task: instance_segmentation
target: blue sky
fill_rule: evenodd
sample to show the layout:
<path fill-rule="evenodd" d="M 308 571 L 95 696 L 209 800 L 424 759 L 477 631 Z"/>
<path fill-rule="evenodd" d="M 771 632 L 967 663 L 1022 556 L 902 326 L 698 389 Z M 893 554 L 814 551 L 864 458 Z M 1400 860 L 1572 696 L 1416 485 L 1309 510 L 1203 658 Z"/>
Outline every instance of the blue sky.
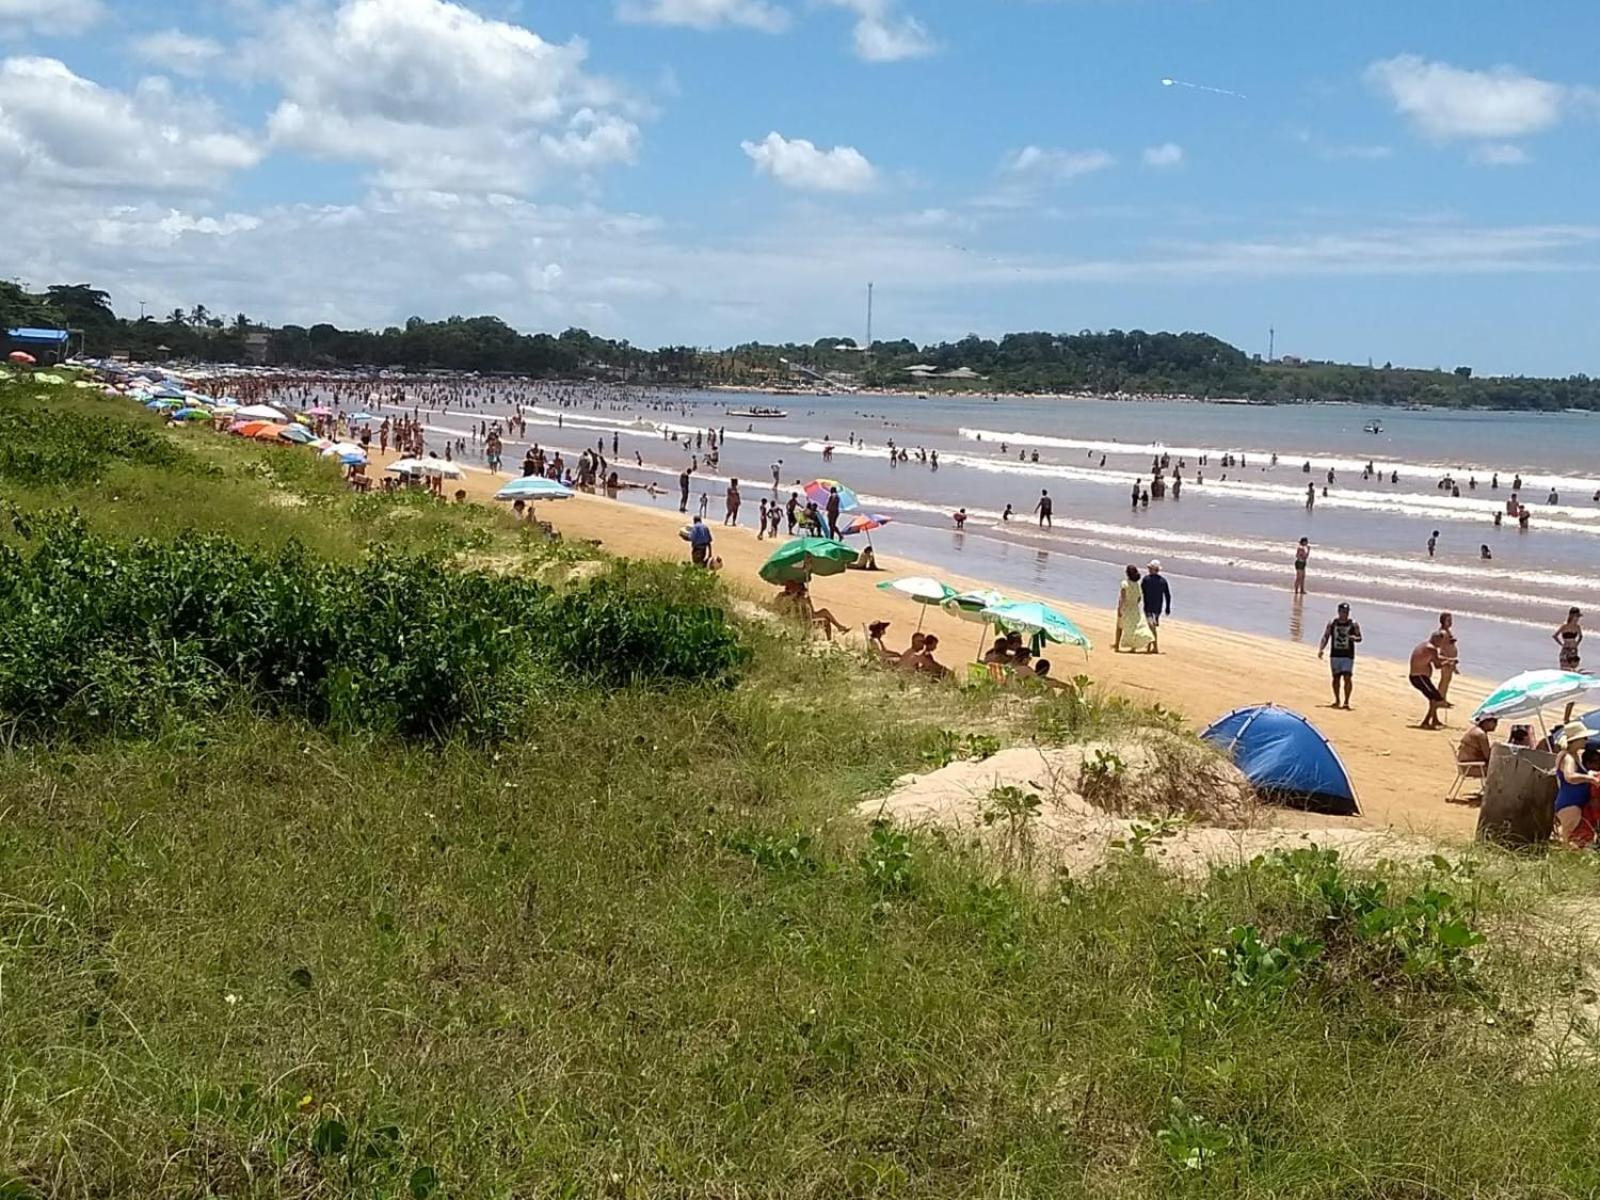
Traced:
<path fill-rule="evenodd" d="M 122 312 L 195 305 L 267 319 L 380 326 L 419 316 L 496 312 L 524 329 L 583 326 L 640 344 L 862 335 L 865 284 L 876 283 L 878 336 L 930 340 L 1014 329 L 1201 328 L 1258 351 L 1275 325 L 1279 353 L 1528 373 L 1593 372 L 1591 287 L 1600 258 L 1594 147 L 1600 114 L 1600 9 L 1570 0 L 1527 5 L 1465 0 L 1441 21 L 1432 6 L 1363 2 L 1301 6 L 1254 0 L 684 0 L 292 0 L 0 0 L 0 205 L 33 218 L 30 235 L 10 238 L 0 273 L 34 284 L 83 279 L 108 287 Z"/>

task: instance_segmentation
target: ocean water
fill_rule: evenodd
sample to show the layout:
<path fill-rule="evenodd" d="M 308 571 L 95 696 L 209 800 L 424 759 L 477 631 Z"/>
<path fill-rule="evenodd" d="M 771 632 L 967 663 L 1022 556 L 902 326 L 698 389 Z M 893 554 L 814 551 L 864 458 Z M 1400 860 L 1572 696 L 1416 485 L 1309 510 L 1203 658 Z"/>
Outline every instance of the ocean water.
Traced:
<path fill-rule="evenodd" d="M 787 496 L 797 484 L 820 476 L 841 480 L 894 523 L 873 535 L 880 556 L 904 555 L 965 574 L 1075 602 L 1112 605 L 1123 567 L 1159 558 L 1174 590 L 1174 617 L 1314 644 L 1338 600 L 1349 600 L 1365 630 L 1365 652 L 1398 659 L 1431 631 L 1441 610 L 1455 612 L 1465 671 L 1493 679 L 1556 662 L 1551 633 L 1572 604 L 1588 607 L 1600 589 L 1600 416 L 1414 412 L 1331 405 L 1259 407 L 1156 401 L 774 397 L 726 393 L 644 393 L 626 400 L 552 391 L 524 405 L 529 441 L 575 456 L 600 442 L 626 482 L 657 482 L 667 493 L 656 500 L 624 490 L 628 501 L 675 508 L 678 472 L 698 457 L 692 508 L 703 490 L 718 521 L 728 480 L 739 478 L 748 526 L 763 495 Z M 431 440 L 466 435 L 473 424 L 511 409 L 511 399 L 478 397 L 476 406 L 423 409 Z M 1182 497 L 1132 504 L 1134 480 L 1148 488 L 1154 457 L 1184 463 Z M 1302 535 L 1311 540 L 1310 596 L 1298 602 L 1291 595 L 1293 548 Z M 712 427 L 725 432 L 719 466 L 706 469 L 693 435 Z M 1526 532 L 1509 516 L 1496 528 L 1518 474 L 1532 521 Z M 729 418 L 727 409 L 776 404 L 791 414 L 784 420 Z M 1041 529 L 1030 514 L 1043 489 L 1054 501 L 1054 527 Z M 521 461 L 522 439 L 506 439 L 506 468 Z M 909 463 L 891 462 L 889 442 L 913 452 Z M 958 533 L 950 515 L 961 506 L 970 516 Z M 1448 476 L 1461 489 L 1459 499 L 1437 485 Z M 1437 530 L 1435 556 L 1425 547 Z"/>

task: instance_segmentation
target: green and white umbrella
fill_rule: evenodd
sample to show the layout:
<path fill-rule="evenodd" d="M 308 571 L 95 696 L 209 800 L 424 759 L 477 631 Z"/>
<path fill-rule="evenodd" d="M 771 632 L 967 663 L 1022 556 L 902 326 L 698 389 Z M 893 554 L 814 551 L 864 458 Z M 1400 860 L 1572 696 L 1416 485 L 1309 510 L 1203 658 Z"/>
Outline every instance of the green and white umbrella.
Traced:
<path fill-rule="evenodd" d="M 760 569 L 760 577 L 767 582 L 780 586 L 792 582 L 807 583 L 814 576 L 828 576 L 841 573 L 860 556 L 855 551 L 841 542 L 823 538 L 798 538 L 787 543 L 776 551 Z"/>
<path fill-rule="evenodd" d="M 929 577 L 907 577 L 900 579 L 887 581 L 878 585 L 879 590 L 896 592 L 917 602 L 923 606 L 916 629 L 920 630 L 928 605 L 941 605 L 958 594 L 953 588 Z"/>
<path fill-rule="evenodd" d="M 1474 713 L 1474 721 L 1487 717 L 1510 719 L 1540 715 L 1545 708 L 1577 700 L 1589 692 L 1600 688 L 1600 678 L 1576 672 L 1553 670 L 1536 670 L 1522 673 L 1504 682 L 1488 696 Z"/>
<path fill-rule="evenodd" d="M 1031 636 L 1034 652 L 1038 653 L 1044 642 L 1081 646 L 1087 654 L 1092 647 L 1090 640 L 1072 620 L 1048 605 L 1032 601 L 1004 603 L 985 609 L 983 615 L 990 623 L 1003 630 L 1021 632 Z"/>

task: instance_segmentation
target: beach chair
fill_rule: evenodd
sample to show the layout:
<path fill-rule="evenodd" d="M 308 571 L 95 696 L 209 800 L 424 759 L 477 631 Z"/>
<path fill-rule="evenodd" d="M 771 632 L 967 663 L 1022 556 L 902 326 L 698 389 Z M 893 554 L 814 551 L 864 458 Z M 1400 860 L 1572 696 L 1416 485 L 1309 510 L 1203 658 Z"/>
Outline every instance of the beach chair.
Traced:
<path fill-rule="evenodd" d="M 986 686 L 991 682 L 991 676 L 988 668 L 990 664 L 976 662 L 968 664 L 966 676 L 963 682 L 963 686 L 968 688 Z"/>
<path fill-rule="evenodd" d="M 1465 783 L 1468 779 L 1479 781 L 1481 785 L 1487 778 L 1489 763 L 1485 761 L 1470 761 L 1464 762 L 1457 760 L 1455 764 L 1456 770 L 1455 777 L 1450 789 L 1445 798 L 1447 802 L 1456 802 L 1459 798 Z"/>

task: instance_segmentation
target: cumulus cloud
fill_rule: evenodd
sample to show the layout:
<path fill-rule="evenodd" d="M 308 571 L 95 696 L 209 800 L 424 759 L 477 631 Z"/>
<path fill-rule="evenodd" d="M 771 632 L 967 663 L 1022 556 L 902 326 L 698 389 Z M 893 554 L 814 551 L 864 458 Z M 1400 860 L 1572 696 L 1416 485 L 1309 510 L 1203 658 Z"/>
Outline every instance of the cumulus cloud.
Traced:
<path fill-rule="evenodd" d="M 702 30 L 731 26 L 748 28 L 769 33 L 783 32 L 790 26 L 791 18 L 788 10 L 768 0 L 621 0 L 617 10 L 619 18 L 626 22 L 672 26 L 682 26 Z"/>
<path fill-rule="evenodd" d="M 1185 153 L 1182 147 L 1173 142 L 1169 142 L 1147 148 L 1143 151 L 1142 158 L 1145 165 L 1154 168 L 1174 168 L 1182 165 L 1185 160 Z"/>
<path fill-rule="evenodd" d="M 783 185 L 800 190 L 828 192 L 859 192 L 869 189 L 876 180 L 876 169 L 855 147 L 840 146 L 824 151 L 807 139 L 788 139 L 773 131 L 762 142 L 744 141 L 741 145 L 744 152 L 755 164 L 757 171 L 768 175 Z"/>
<path fill-rule="evenodd" d="M 1439 140 L 1482 138 L 1505 139 L 1536 133 L 1556 125 L 1575 90 L 1503 66 L 1473 71 L 1407 53 L 1369 65 L 1365 77 L 1422 135 Z"/>
<path fill-rule="evenodd" d="M 898 0 L 829 0 L 834 5 L 852 12 L 856 18 L 852 33 L 853 49 L 858 58 L 868 62 L 883 63 L 929 56 L 936 51 L 937 45 L 927 28 L 913 16 L 903 11 Z"/>
<path fill-rule="evenodd" d="M 1115 157 L 1103 149 L 1076 151 L 1045 148 L 1035 145 L 1029 145 L 1008 154 L 1003 164 L 1004 171 L 1013 176 L 1065 181 L 1107 169 L 1115 165 Z"/>
<path fill-rule="evenodd" d="M 142 79 L 130 94 L 110 89 L 76 75 L 64 63 L 51 58 L 17 57 L 0 60 L 0 174 L 68 188 L 99 187 L 154 190 L 218 187 L 230 174 L 258 163 L 262 151 L 249 138 L 225 128 L 212 104 L 178 94 L 164 78 Z"/>
<path fill-rule="evenodd" d="M 136 38 L 132 44 L 133 51 L 140 59 L 165 70 L 184 75 L 200 75 L 222 52 L 222 47 L 212 39 L 190 35 L 176 29 L 170 29 Z"/>
<path fill-rule="evenodd" d="M 554 45 L 524 27 L 483 17 L 449 0 L 344 0 L 335 7 L 300 7 L 280 12 L 255 50 L 256 66 L 280 84 L 284 97 L 267 120 L 272 142 L 316 156 L 375 164 L 377 183 L 389 187 L 529 191 L 556 166 L 590 170 L 635 159 L 641 135 L 621 90 L 584 70 L 587 48 L 580 40 Z"/>
<path fill-rule="evenodd" d="M 100 0 L 0 0 L 0 40 L 11 34 L 66 35 L 78 33 L 99 21 L 106 11 Z"/>

